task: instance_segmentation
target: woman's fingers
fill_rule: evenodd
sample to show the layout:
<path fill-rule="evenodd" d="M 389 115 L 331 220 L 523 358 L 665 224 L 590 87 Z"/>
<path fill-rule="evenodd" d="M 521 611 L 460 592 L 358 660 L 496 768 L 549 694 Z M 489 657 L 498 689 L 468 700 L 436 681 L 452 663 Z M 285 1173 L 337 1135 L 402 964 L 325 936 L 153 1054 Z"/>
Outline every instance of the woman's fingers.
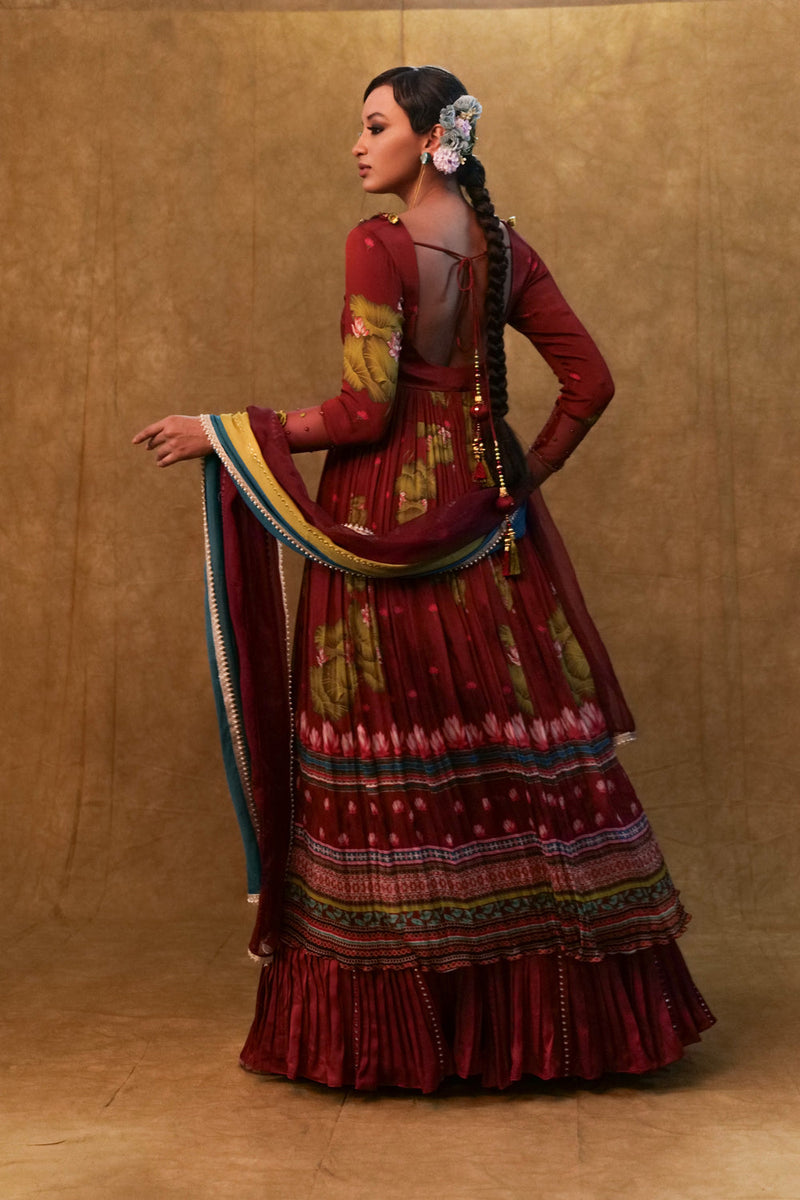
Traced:
<path fill-rule="evenodd" d="M 147 448 L 151 448 L 155 444 L 152 440 L 163 430 L 163 422 L 156 422 L 144 428 L 135 435 L 132 440 L 133 444 L 139 444 L 145 441 L 149 441 L 151 445 Z"/>
<path fill-rule="evenodd" d="M 156 462 L 158 466 L 168 466 L 188 456 L 181 452 L 181 448 L 177 443 L 163 442 L 156 447 Z"/>
<path fill-rule="evenodd" d="M 183 460 L 203 456 L 211 452 L 211 446 L 199 418 L 189 416 L 173 415 L 145 427 L 133 437 L 133 444 L 146 444 L 146 450 L 156 450 L 156 461 L 158 466 L 168 466 Z"/>

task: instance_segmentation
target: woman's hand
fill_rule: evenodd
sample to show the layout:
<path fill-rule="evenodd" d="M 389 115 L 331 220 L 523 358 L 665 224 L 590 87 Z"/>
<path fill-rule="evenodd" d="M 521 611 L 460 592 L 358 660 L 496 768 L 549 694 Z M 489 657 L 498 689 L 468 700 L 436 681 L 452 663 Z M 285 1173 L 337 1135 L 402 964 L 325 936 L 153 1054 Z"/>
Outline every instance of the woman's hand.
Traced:
<path fill-rule="evenodd" d="M 147 450 L 156 450 L 156 466 L 165 467 L 187 459 L 202 457 L 211 452 L 212 448 L 199 418 L 181 415 L 171 415 L 146 427 L 134 436 L 133 444 L 146 443 Z"/>

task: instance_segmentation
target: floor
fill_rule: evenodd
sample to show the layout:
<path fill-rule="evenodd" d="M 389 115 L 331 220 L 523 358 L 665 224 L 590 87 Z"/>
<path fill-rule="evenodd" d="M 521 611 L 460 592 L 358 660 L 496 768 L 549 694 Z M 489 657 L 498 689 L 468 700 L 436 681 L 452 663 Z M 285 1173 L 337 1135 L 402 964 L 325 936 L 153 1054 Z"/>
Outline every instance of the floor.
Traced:
<path fill-rule="evenodd" d="M 643 1079 L 612 1078 L 596 1084 L 533 1083 L 492 1094 L 454 1083 L 430 1098 L 400 1092 L 361 1094 L 245 1074 L 236 1066 L 256 987 L 256 971 L 243 952 L 249 911 L 218 913 L 211 928 L 95 922 L 80 928 L 35 926 L 9 940 L 4 951 L 0 1096 L 0 1198 L 45 1197 L 74 1200 L 190 1197 L 194 1200 L 413 1200 L 619 1200 L 798 1200 L 800 1196 L 800 1005 L 800 946 L 787 949 L 785 938 L 753 934 L 686 935 L 684 951 L 720 1022 L 679 1064 Z"/>

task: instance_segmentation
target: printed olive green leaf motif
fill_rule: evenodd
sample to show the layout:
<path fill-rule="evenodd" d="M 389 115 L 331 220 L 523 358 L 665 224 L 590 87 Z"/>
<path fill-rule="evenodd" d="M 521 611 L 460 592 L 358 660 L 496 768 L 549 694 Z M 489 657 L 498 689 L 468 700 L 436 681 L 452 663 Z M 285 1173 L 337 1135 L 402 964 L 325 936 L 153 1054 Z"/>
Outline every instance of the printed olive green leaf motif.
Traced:
<path fill-rule="evenodd" d="M 346 641 L 344 621 L 340 619 L 332 626 L 321 625 L 315 630 L 314 639 L 315 659 L 310 671 L 310 688 L 313 708 L 321 717 L 336 721 L 343 717 L 351 706 L 357 683 Z"/>
<path fill-rule="evenodd" d="M 426 458 L 429 467 L 452 464 L 454 460 L 452 437 L 450 431 L 441 425 L 434 425 L 418 422 L 416 428 L 416 435 L 419 440 L 424 440 L 426 447 Z"/>
<path fill-rule="evenodd" d="M 354 322 L 363 323 L 369 334 L 375 335 L 387 342 L 391 339 L 392 335 L 401 331 L 403 324 L 403 318 L 402 313 L 386 304 L 372 302 L 362 295 L 351 295 L 349 303 Z"/>
<path fill-rule="evenodd" d="M 430 391 L 431 402 L 435 405 L 445 407 L 449 406 L 446 393 L 441 391 Z"/>
<path fill-rule="evenodd" d="M 496 586 L 500 594 L 503 604 L 507 611 L 511 611 L 514 606 L 514 600 L 512 590 L 508 578 L 503 575 L 502 569 L 495 556 L 490 560 Z"/>
<path fill-rule="evenodd" d="M 346 335 L 344 343 L 344 366 L 343 379 L 357 391 L 365 390 L 372 401 L 379 403 L 388 403 L 393 398 L 398 370 L 398 363 L 391 355 L 387 344 L 372 337 L 357 337 L 353 335 Z"/>
<path fill-rule="evenodd" d="M 552 640 L 560 646 L 562 668 L 573 695 L 579 701 L 594 696 L 596 691 L 589 664 L 583 650 L 571 628 L 560 603 L 548 619 L 548 626 Z"/>
<path fill-rule="evenodd" d="M 373 692 L 385 692 L 385 685 L 380 648 L 378 640 L 375 610 L 367 598 L 354 596 L 348 612 L 350 632 L 353 640 L 355 652 L 355 665 L 358 675 Z"/>
<path fill-rule="evenodd" d="M 394 490 L 398 498 L 397 522 L 403 524 L 425 513 L 428 508 L 428 500 L 436 498 L 437 488 L 434 469 L 425 462 L 418 459 L 412 463 L 404 464 L 394 484 Z"/>
<path fill-rule="evenodd" d="M 360 593 L 366 591 L 366 577 L 351 573 L 346 573 L 344 577 L 346 590 L 349 595 L 357 592 Z"/>
<path fill-rule="evenodd" d="M 521 711 L 532 716 L 535 712 L 528 688 L 526 679 L 521 665 L 519 653 L 511 628 L 506 625 L 498 626 L 498 633 L 505 650 L 507 665 L 509 674 L 517 703 Z"/>
<path fill-rule="evenodd" d="M 310 671 L 310 689 L 313 709 L 324 718 L 337 721 L 346 714 L 351 707 L 361 680 L 374 692 L 385 692 L 385 680 L 378 637 L 375 610 L 361 589 L 354 585 L 348 588 L 352 596 L 346 620 L 340 619 L 331 626 L 321 625 L 315 630 L 314 639 L 315 658 Z"/>
<path fill-rule="evenodd" d="M 345 578 L 346 589 L 351 598 L 347 614 L 349 635 L 354 648 L 354 663 L 357 674 L 374 692 L 385 692 L 385 681 L 382 668 L 382 659 L 378 637 L 378 629 L 375 608 L 371 601 L 366 578 L 349 573 Z"/>
<path fill-rule="evenodd" d="M 450 587 L 455 603 L 464 608 L 467 608 L 467 583 L 462 573 L 458 572 L 448 572 Z"/>
<path fill-rule="evenodd" d="M 362 495 L 357 496 L 353 495 L 350 499 L 348 513 L 348 524 L 361 527 L 366 528 L 368 519 L 366 503 L 366 496 Z"/>
<path fill-rule="evenodd" d="M 394 335 L 401 333 L 403 320 L 402 314 L 385 304 L 376 304 L 359 295 L 350 297 L 350 308 L 353 318 L 353 328 L 360 332 L 347 334 L 344 341 L 344 380 L 356 390 L 366 390 L 372 401 L 386 404 L 393 398 L 398 372 L 398 361 L 391 353 L 389 344 Z"/>

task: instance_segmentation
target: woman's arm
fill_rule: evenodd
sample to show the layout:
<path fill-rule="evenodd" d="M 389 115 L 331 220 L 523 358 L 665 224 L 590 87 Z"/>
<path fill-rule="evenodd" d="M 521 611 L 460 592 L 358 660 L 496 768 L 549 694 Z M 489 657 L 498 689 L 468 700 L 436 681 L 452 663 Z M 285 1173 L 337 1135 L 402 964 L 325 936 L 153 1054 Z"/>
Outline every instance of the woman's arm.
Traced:
<path fill-rule="evenodd" d="M 341 328 L 343 344 L 343 374 L 340 392 L 317 407 L 289 412 L 286 417 L 285 428 L 291 451 L 297 451 L 350 444 L 367 444 L 380 440 L 388 424 L 395 396 L 403 325 L 403 290 L 399 272 L 373 221 L 367 221 L 352 230 L 346 242 L 346 286 Z"/>
<path fill-rule="evenodd" d="M 346 242 L 346 289 L 342 328 L 344 366 L 340 393 L 319 405 L 279 413 L 291 451 L 308 451 L 346 444 L 372 443 L 380 439 L 388 423 L 395 395 L 403 323 L 401 279 L 390 254 L 378 235 L 372 222 L 366 222 L 352 230 Z M 210 453 L 211 448 L 198 418 L 173 415 L 146 427 L 133 438 L 134 444 L 147 443 L 147 450 L 155 450 L 159 467 Z"/>
<path fill-rule="evenodd" d="M 545 265 L 521 239 L 517 239 L 516 254 L 525 255 L 521 271 L 516 272 L 524 281 L 518 293 L 512 296 L 508 323 L 528 337 L 558 378 L 561 388 L 550 415 L 531 446 L 528 456 L 528 464 L 537 485 L 562 466 L 607 406 L 614 394 L 614 385 L 608 368 L 597 347 L 561 294 Z"/>

